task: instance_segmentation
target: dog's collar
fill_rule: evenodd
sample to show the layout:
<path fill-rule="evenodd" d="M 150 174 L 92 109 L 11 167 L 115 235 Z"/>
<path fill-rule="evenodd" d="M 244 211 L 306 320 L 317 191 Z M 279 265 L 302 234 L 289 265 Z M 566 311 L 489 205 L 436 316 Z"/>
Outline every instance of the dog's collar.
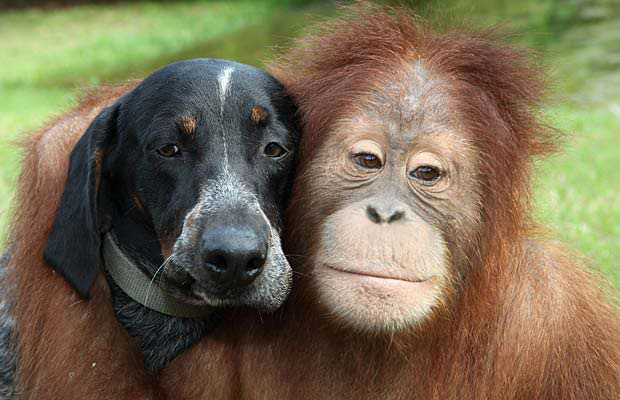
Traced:
<path fill-rule="evenodd" d="M 213 311 L 210 307 L 199 306 L 186 303 L 174 298 L 156 284 L 146 275 L 139 268 L 121 249 L 118 244 L 115 236 L 111 231 L 104 235 L 103 254 L 105 268 L 114 282 L 122 291 L 139 304 L 163 314 L 176 317 L 189 318 L 205 317 Z"/>

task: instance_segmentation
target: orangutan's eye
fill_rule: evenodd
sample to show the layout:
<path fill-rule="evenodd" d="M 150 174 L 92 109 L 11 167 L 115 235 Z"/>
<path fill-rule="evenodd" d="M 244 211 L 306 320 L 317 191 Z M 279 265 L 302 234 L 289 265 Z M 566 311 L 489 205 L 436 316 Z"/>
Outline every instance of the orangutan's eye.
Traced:
<path fill-rule="evenodd" d="M 287 154 L 287 150 L 276 142 L 271 142 L 266 145 L 264 149 L 264 153 L 267 157 L 274 158 L 278 158 L 282 157 Z"/>
<path fill-rule="evenodd" d="M 164 157 L 168 158 L 177 156 L 181 154 L 181 149 L 175 144 L 173 144 L 169 143 L 157 149 L 158 154 Z"/>
<path fill-rule="evenodd" d="M 369 153 L 360 153 L 354 155 L 354 159 L 357 164 L 362 167 L 368 169 L 380 169 L 383 165 L 381 159 L 377 156 L 373 154 Z"/>
<path fill-rule="evenodd" d="M 410 172 L 410 176 L 424 184 L 432 184 L 441 178 L 441 172 L 436 167 L 428 166 L 421 166 Z"/>

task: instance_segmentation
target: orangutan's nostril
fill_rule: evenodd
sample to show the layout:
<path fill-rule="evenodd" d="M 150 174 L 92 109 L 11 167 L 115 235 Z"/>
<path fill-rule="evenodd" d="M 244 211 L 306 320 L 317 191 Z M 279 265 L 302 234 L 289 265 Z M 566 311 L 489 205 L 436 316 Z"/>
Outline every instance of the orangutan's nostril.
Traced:
<path fill-rule="evenodd" d="M 368 217 L 370 220 L 376 223 L 378 223 L 382 222 L 382 218 L 381 217 L 374 207 L 368 206 L 366 210 Z"/>
<path fill-rule="evenodd" d="M 397 221 L 403 218 L 405 214 L 403 211 L 398 211 L 393 214 L 393 215 L 389 217 L 388 222 L 389 223 Z"/>

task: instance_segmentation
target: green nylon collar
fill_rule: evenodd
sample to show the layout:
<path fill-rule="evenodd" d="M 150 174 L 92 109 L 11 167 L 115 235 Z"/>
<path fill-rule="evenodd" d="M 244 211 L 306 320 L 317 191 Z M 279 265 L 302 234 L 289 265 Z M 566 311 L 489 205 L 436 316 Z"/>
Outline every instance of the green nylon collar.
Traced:
<path fill-rule="evenodd" d="M 172 297 L 169 293 L 165 291 L 156 284 L 146 275 L 138 267 L 120 248 L 116 238 L 112 232 L 108 232 L 104 237 L 103 250 L 103 256 L 105 267 L 110 276 L 117 286 L 132 299 L 142 305 L 157 312 L 171 316 L 185 318 L 195 318 L 208 316 L 212 311 L 211 307 L 200 306 L 189 304 Z"/>

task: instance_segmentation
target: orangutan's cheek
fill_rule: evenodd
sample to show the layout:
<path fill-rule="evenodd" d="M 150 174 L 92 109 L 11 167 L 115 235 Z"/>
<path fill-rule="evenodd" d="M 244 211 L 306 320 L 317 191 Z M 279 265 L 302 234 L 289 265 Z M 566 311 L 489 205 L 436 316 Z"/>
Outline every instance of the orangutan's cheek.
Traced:
<path fill-rule="evenodd" d="M 378 224 L 371 221 L 366 214 L 363 204 L 355 203 L 331 215 L 323 226 L 320 245 L 313 274 L 320 299 L 330 312 L 346 325 L 361 331 L 392 332 L 406 329 L 423 321 L 430 316 L 435 305 L 440 303 L 449 286 L 448 253 L 439 231 L 410 211 L 406 220 L 391 224 Z"/>

